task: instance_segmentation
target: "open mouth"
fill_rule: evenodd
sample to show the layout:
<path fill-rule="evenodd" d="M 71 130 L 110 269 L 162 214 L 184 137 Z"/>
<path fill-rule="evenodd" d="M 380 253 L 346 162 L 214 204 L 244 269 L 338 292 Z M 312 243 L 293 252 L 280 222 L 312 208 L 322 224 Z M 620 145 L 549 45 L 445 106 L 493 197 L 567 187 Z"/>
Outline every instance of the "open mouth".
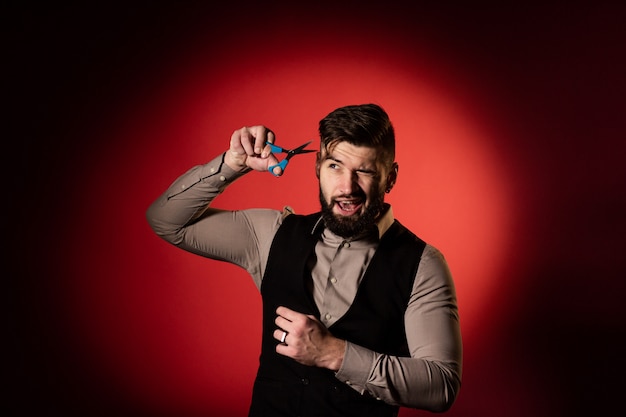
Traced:
<path fill-rule="evenodd" d="M 347 216 L 353 215 L 359 211 L 362 206 L 362 200 L 358 199 L 349 199 L 347 200 L 336 200 L 335 205 L 338 209 L 341 214 Z"/>

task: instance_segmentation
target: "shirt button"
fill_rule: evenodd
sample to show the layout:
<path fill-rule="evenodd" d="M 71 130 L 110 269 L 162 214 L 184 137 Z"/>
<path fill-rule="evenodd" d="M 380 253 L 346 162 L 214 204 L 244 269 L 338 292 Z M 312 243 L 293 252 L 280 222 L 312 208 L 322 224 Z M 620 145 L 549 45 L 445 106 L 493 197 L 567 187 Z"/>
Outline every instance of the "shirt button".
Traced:
<path fill-rule="evenodd" d="M 214 173 L 216 169 L 214 168 L 216 167 L 211 167 L 210 170 L 211 173 Z"/>
<path fill-rule="evenodd" d="M 331 314 L 327 313 L 325 315 L 325 319 L 328 320 L 330 320 L 332 318 Z"/>
<path fill-rule="evenodd" d="M 302 377 L 301 382 L 303 385 L 307 385 L 309 384 L 309 380 L 307 378 L 303 378 Z"/>
<path fill-rule="evenodd" d="M 330 280 L 330 282 L 334 284 L 338 282 L 337 281 L 336 277 L 332 277 Z"/>
<path fill-rule="evenodd" d="M 346 380 L 345 383 L 347 385 L 351 385 L 351 381 L 350 380 Z"/>
<path fill-rule="evenodd" d="M 222 175 L 219 179 L 221 180 L 219 181 L 225 181 L 226 179 L 226 177 Z"/>
<path fill-rule="evenodd" d="M 183 184 L 182 186 L 181 184 L 181 189 L 183 189 L 183 191 L 186 187 L 187 186 Z"/>

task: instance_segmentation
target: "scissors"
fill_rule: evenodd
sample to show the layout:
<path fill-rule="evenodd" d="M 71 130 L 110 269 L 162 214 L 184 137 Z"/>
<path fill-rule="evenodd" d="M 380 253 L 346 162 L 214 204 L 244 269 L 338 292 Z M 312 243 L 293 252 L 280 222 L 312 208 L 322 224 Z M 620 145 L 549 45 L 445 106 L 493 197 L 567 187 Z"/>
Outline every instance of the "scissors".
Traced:
<path fill-rule="evenodd" d="M 308 142 L 292 150 L 283 148 L 275 145 L 269 142 L 265 143 L 270 146 L 273 153 L 286 153 L 287 155 L 284 159 L 277 164 L 268 167 L 268 171 L 273 175 L 277 177 L 280 176 L 273 172 L 274 168 L 279 167 L 281 168 L 281 174 L 284 172 L 289 160 L 295 155 L 300 154 L 306 153 L 315 152 L 315 150 L 303 149 L 313 141 Z"/>

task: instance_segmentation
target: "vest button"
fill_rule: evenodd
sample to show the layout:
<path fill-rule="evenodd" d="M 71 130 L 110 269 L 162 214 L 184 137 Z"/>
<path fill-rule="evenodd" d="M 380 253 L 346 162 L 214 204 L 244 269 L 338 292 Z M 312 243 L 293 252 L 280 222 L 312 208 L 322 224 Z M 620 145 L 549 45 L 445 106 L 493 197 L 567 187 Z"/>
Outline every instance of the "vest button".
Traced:
<path fill-rule="evenodd" d="M 309 383 L 309 379 L 305 378 L 301 378 L 301 383 L 304 385 L 308 385 Z"/>

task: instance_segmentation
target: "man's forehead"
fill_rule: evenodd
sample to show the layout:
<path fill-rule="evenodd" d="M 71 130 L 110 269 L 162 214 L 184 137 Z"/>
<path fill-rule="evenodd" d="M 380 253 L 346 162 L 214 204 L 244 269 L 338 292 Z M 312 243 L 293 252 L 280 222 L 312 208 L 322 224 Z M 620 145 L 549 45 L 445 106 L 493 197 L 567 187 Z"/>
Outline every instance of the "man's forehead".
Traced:
<path fill-rule="evenodd" d="M 340 142 L 335 142 L 326 147 L 323 146 L 321 150 L 323 156 L 327 158 L 332 158 L 351 157 L 364 159 L 368 159 L 374 161 L 377 159 L 380 153 L 378 149 L 374 147 L 354 145 L 346 141 L 338 141 Z"/>

